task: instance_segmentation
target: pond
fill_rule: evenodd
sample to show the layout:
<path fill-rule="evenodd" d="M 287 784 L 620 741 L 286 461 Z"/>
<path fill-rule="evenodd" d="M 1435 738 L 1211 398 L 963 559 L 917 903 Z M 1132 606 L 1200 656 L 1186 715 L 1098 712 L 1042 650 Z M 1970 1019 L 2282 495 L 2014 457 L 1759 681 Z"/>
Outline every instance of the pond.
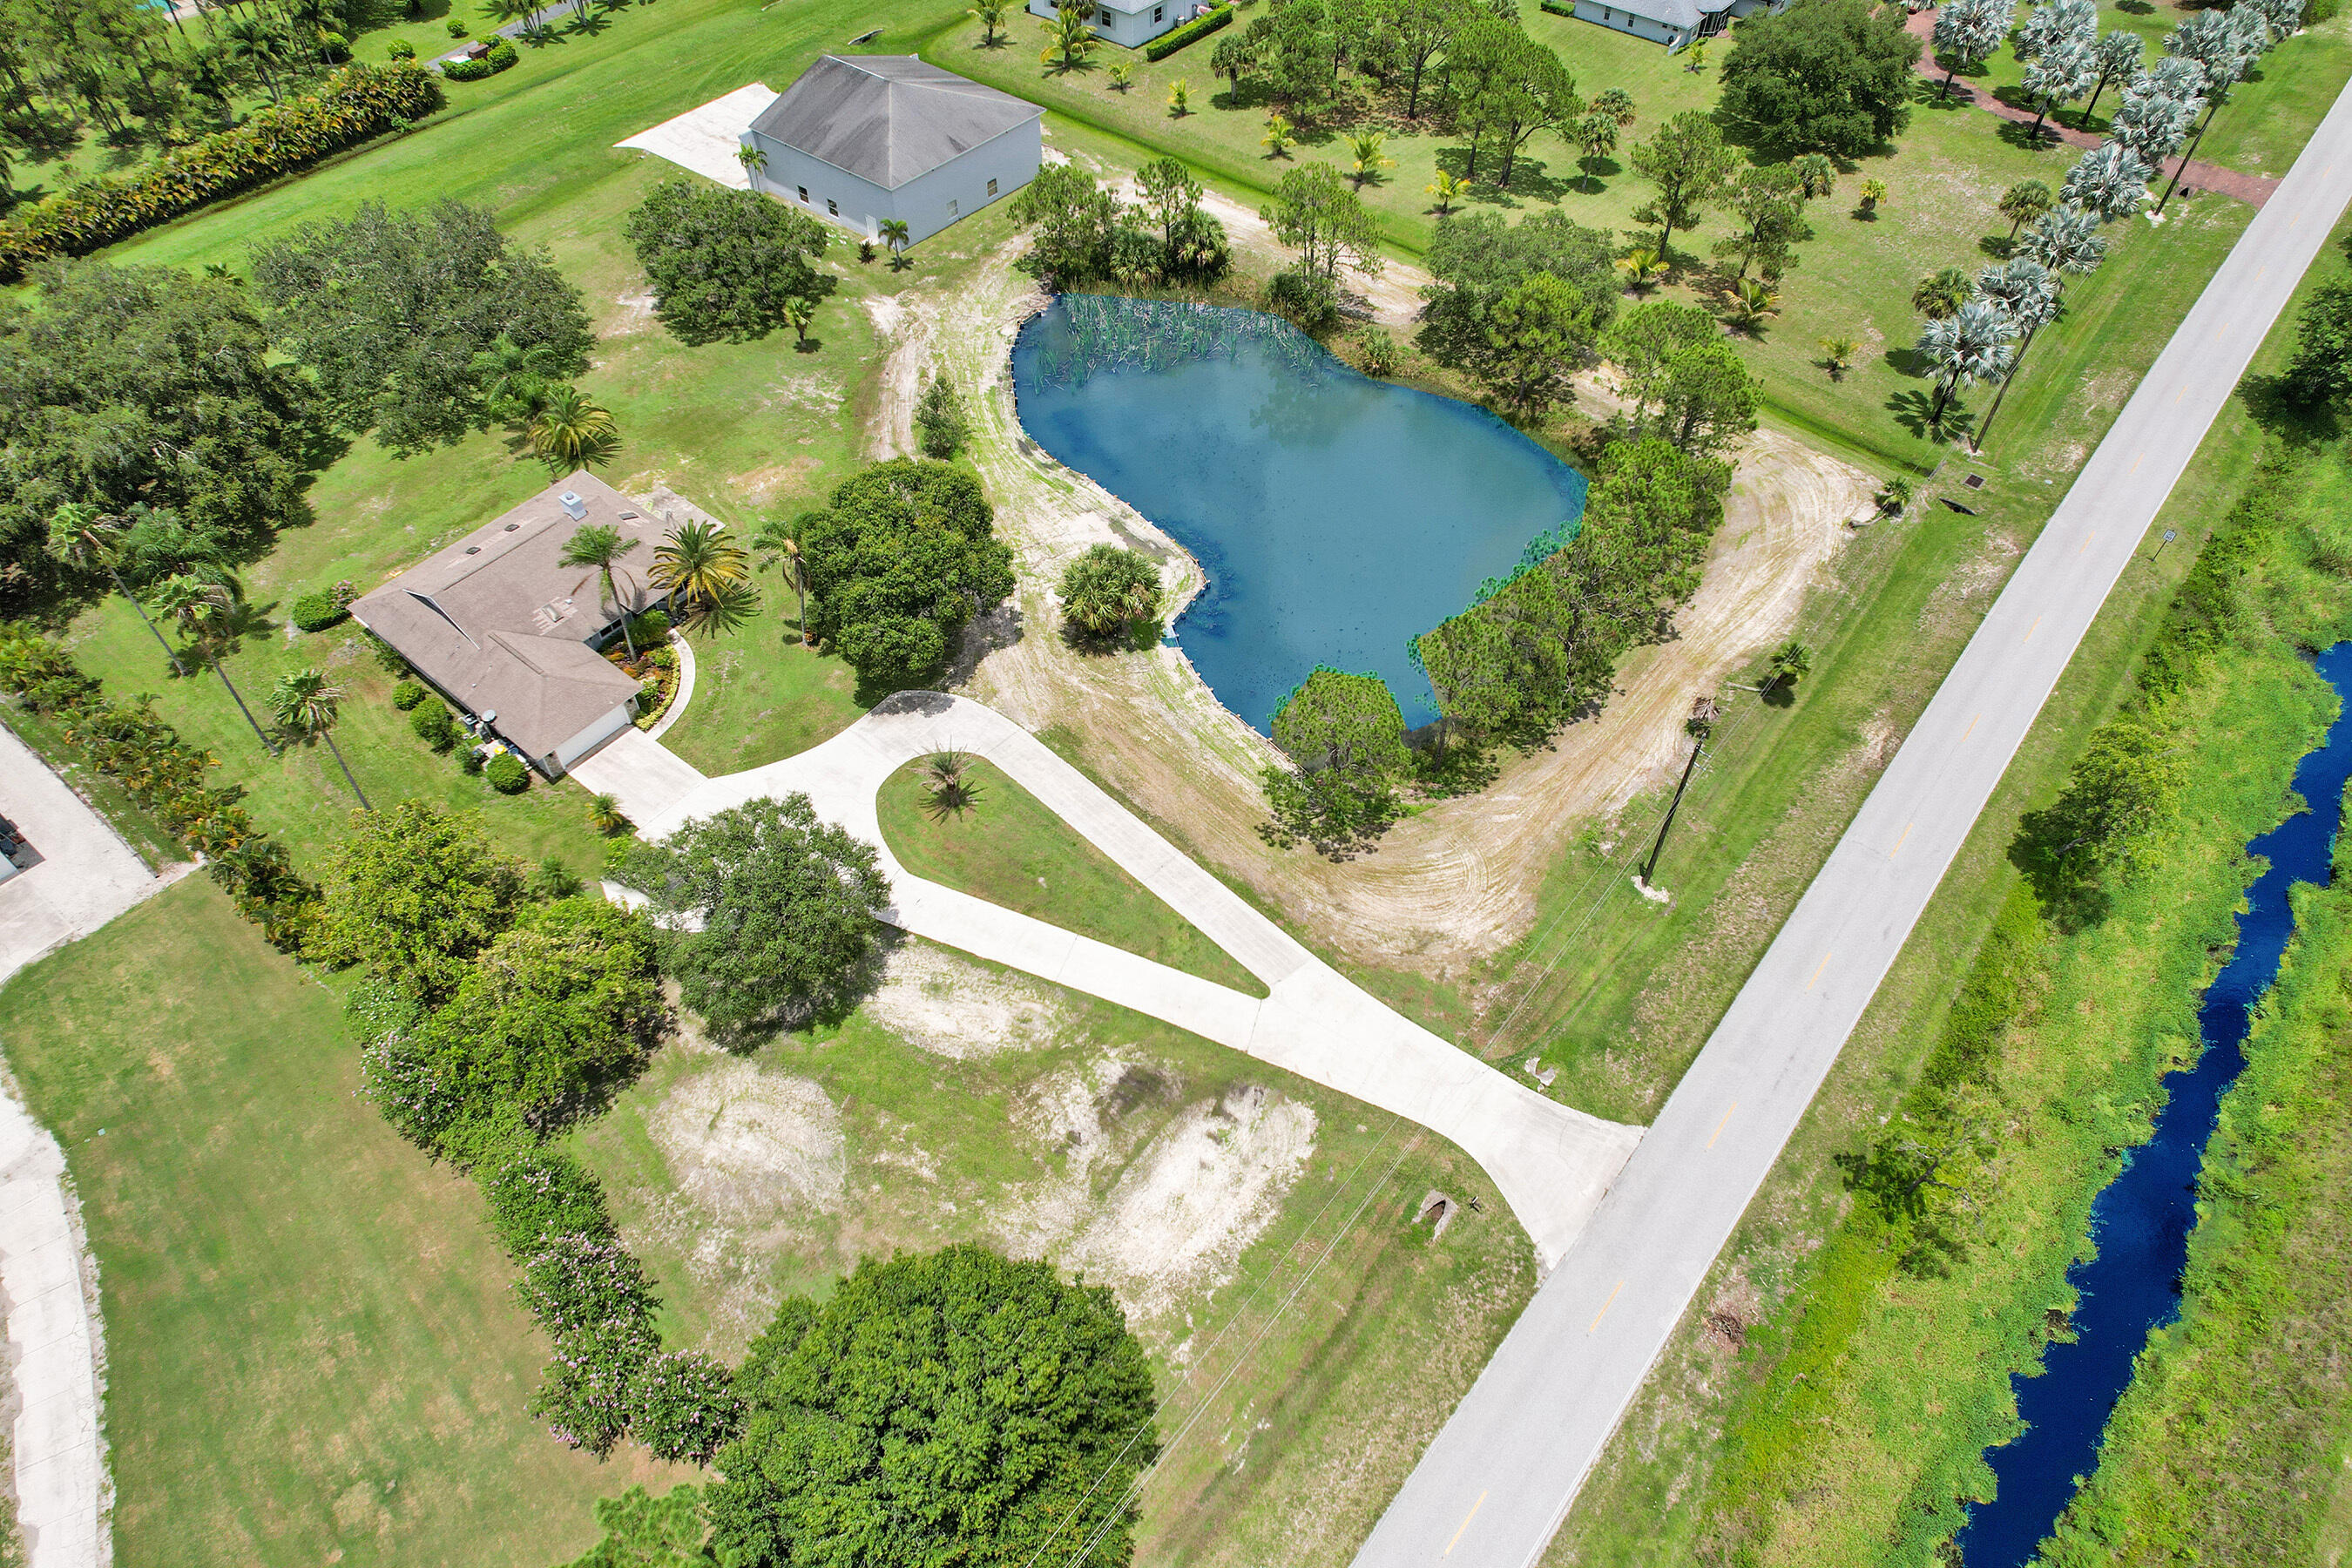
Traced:
<path fill-rule="evenodd" d="M 2275 978 L 2295 926 L 2289 891 L 2295 882 L 2327 885 L 2347 780 L 2352 780 L 2352 642 L 2320 653 L 2315 667 L 2345 703 L 2322 744 L 2301 759 L 2292 786 L 2310 807 L 2249 842 L 2246 853 L 2268 861 L 2238 918 L 2235 951 L 2201 998 L 2199 1017 L 2202 1051 L 2193 1065 L 2165 1079 L 2167 1097 L 2147 1142 L 2127 1152 L 2123 1169 L 2095 1201 L 2089 1219 L 2097 1256 L 2069 1272 L 2081 1299 L 2073 1317 L 2074 1340 L 2049 1345 L 2039 1375 L 2012 1379 L 2024 1433 L 1986 1455 L 1997 1479 L 1994 1500 L 1973 1509 L 1957 1541 L 1964 1568 L 2016 1568 L 2032 1561 L 2084 1476 L 2095 1468 L 2107 1419 L 2127 1387 L 2150 1331 L 2177 1319 L 2203 1152 L 2217 1122 L 2221 1097 L 2241 1073 L 2252 1012 Z"/>
<path fill-rule="evenodd" d="M 1281 319 L 1247 310 L 1066 294 L 1021 330 L 1013 355 L 1019 418 L 1027 434 L 1059 461 L 1094 479 L 1193 552 L 1209 578 L 1172 633 L 1222 703 L 1263 731 L 1282 699 L 1319 663 L 1384 677 L 1412 727 L 1436 718 L 1433 694 L 1410 657 L 1409 640 L 1470 605 L 1486 580 L 1508 574 L 1530 550 L 1546 554 L 1570 536 L 1585 504 L 1585 478 L 1496 416 L 1471 405 L 1362 376 Z"/>

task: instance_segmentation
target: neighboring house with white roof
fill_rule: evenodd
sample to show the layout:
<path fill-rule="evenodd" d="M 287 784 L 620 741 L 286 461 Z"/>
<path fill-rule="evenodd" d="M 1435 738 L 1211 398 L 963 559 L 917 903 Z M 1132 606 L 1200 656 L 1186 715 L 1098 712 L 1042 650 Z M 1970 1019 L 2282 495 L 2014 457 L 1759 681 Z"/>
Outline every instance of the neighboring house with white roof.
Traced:
<path fill-rule="evenodd" d="M 795 203 L 869 239 L 877 238 L 884 220 L 905 221 L 911 242 L 919 242 L 1030 182 L 1040 167 L 1042 108 L 908 56 L 827 56 L 819 59 L 751 122 L 738 140 L 761 155 L 751 171 L 752 188 Z"/>
<path fill-rule="evenodd" d="M 1784 9 L 1789 0 L 1574 0 L 1573 15 L 1578 18 L 1666 44 L 1671 54 L 1694 41 L 1713 37 L 1726 30 L 1731 20 L 1746 16 L 1759 9 Z"/>
<path fill-rule="evenodd" d="M 639 615 L 665 598 L 644 584 L 667 522 L 654 510 L 582 470 L 572 475 L 361 598 L 352 607 L 352 617 L 394 647 L 425 681 L 552 779 L 633 722 L 640 684 L 597 651 L 618 634 L 623 610 Z M 638 544 L 614 568 L 619 602 L 605 596 L 598 570 L 560 564 L 564 547 L 580 528 L 606 524 Z"/>
<path fill-rule="evenodd" d="M 1138 47 L 1196 16 L 1207 7 L 1198 0 L 1097 0 L 1087 21 L 1097 37 L 1131 48 Z M 1055 0 L 1027 0 L 1027 13 L 1048 22 L 1056 20 L 1058 13 Z"/>

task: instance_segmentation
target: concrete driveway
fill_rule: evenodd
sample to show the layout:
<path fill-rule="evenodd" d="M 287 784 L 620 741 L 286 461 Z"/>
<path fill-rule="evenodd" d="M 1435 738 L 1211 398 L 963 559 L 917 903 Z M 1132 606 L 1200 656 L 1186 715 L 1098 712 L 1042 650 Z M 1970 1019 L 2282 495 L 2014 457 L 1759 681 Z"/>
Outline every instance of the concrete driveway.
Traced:
<path fill-rule="evenodd" d="M 0 810 L 41 856 L 40 862 L 0 883 L 0 982 L 59 945 L 90 932 L 165 885 L 127 844 L 4 724 L 0 724 Z"/>
<path fill-rule="evenodd" d="M 661 801 L 680 775 L 636 757 L 601 773 L 650 840 L 747 800 L 806 793 L 821 816 L 880 847 L 896 900 L 884 917 L 904 930 L 1169 1022 L 1430 1128 L 1469 1153 L 1498 1185 L 1549 1270 L 1563 1257 L 1642 1136 L 1639 1129 L 1601 1121 L 1543 1097 L 1382 1005 L 1324 963 L 1014 722 L 977 702 L 936 693 L 906 692 L 890 699 L 836 737 L 793 758 L 695 784 Z M 878 787 L 906 762 L 949 748 L 985 756 L 1265 984 L 1271 994 L 1255 998 L 910 874 L 891 857 L 877 821 Z"/>
<path fill-rule="evenodd" d="M 780 95 L 763 85 L 755 82 L 632 136 L 615 146 L 648 152 L 734 190 L 750 190 L 750 174 L 739 159 L 739 134 Z"/>

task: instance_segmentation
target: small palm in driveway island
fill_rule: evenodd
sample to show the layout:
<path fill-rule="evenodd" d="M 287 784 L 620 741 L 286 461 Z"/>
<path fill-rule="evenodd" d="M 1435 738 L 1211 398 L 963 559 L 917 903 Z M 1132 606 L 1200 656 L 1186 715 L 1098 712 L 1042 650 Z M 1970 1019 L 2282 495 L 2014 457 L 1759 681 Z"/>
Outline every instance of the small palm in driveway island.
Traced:
<path fill-rule="evenodd" d="M 936 753 L 926 762 L 924 769 L 929 803 L 926 809 L 934 821 L 943 821 L 950 816 L 960 816 L 977 803 L 982 791 L 969 776 L 971 759 L 965 753 L 950 750 Z"/>

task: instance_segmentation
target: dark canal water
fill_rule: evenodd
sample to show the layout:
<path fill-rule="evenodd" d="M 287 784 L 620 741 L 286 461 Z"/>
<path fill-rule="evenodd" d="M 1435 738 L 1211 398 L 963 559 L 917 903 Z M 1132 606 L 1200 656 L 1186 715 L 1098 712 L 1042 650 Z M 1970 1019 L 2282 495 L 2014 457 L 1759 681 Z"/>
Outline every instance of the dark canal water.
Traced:
<path fill-rule="evenodd" d="M 2098 1255 L 2069 1274 L 2081 1294 L 2073 1342 L 2048 1347 L 2042 1375 L 2012 1379 L 2026 1432 L 1987 1456 L 1999 1482 L 1994 1501 L 1975 1509 L 1957 1539 L 1966 1568 L 2015 1568 L 2031 1561 L 2083 1479 L 2095 1467 L 2102 1433 L 2151 1331 L 2176 1319 L 2200 1168 L 2222 1095 L 2242 1071 L 2251 1011 L 2273 982 L 2294 927 L 2288 889 L 2296 882 L 2326 885 L 2347 777 L 2352 779 L 2352 642 L 2320 654 L 2315 667 L 2347 702 L 2323 743 L 2298 764 L 2293 786 L 2311 808 L 2248 843 L 2247 852 L 2269 863 L 2251 889 L 2233 955 L 2206 992 L 2199 1014 L 2203 1049 L 2195 1065 L 2165 1079 L 2168 1096 L 2148 1143 L 2129 1152 L 2122 1171 L 2094 1203 L 2090 1223 Z"/>
<path fill-rule="evenodd" d="M 1361 376 L 1284 321 L 1254 311 L 1067 294 L 1022 329 L 1013 356 L 1019 419 L 1031 438 L 1164 529 L 1200 560 L 1210 582 L 1173 628 L 1177 639 L 1218 700 L 1262 731 L 1284 696 L 1320 663 L 1383 676 L 1412 726 L 1435 719 L 1433 693 L 1409 657 L 1409 640 L 1470 605 L 1485 580 L 1509 573 L 1541 534 L 1574 525 L 1585 506 L 1585 478 L 1499 419 L 1473 405 Z"/>

